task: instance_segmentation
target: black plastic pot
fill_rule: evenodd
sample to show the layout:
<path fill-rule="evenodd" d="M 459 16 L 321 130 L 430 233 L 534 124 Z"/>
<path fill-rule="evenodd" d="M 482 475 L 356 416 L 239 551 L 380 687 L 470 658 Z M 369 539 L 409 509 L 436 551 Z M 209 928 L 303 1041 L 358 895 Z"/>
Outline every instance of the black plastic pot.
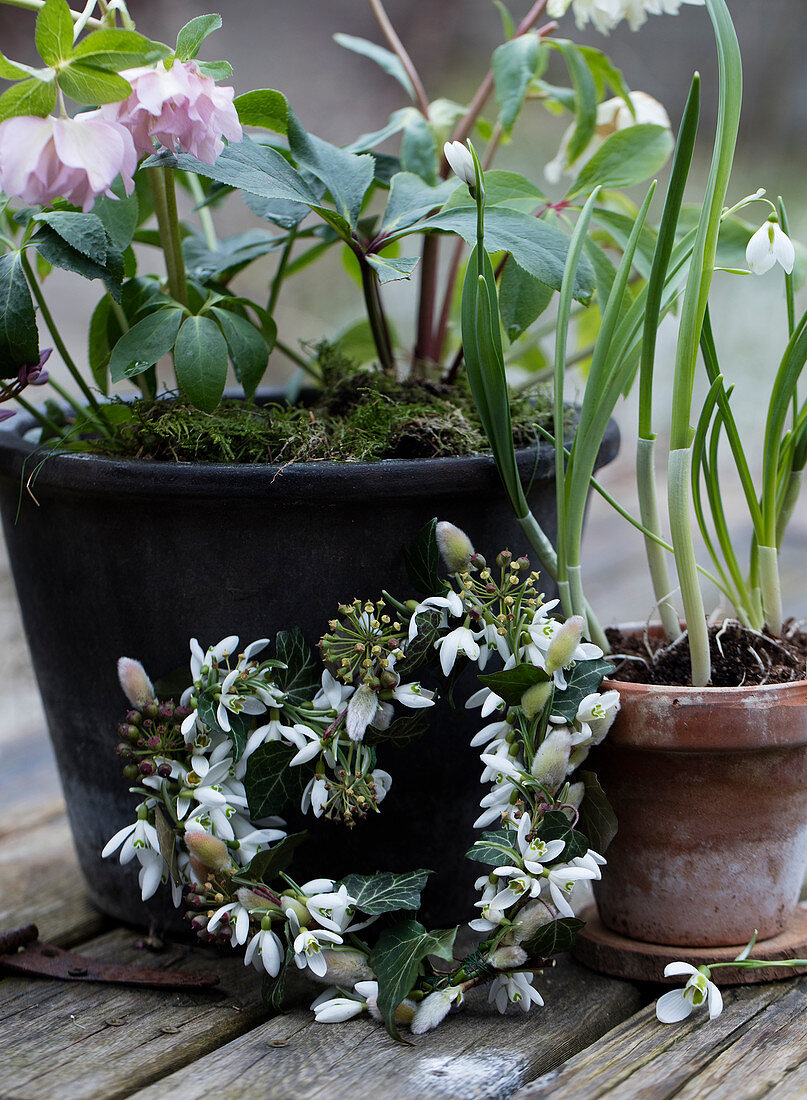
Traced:
<path fill-rule="evenodd" d="M 481 552 L 529 552 L 489 457 L 382 461 L 372 464 L 315 463 L 278 466 L 160 463 L 76 454 L 44 455 L 20 435 L 30 425 L 20 416 L 17 428 L 0 432 L 0 507 L 26 633 L 58 761 L 77 851 L 92 903 L 116 918 L 136 924 L 168 920 L 165 902 L 140 903 L 134 863 L 122 868 L 115 859 L 99 858 L 106 839 L 133 818 L 133 803 L 115 753 L 116 729 L 126 705 L 115 676 L 119 655 L 139 657 L 157 678 L 185 662 L 191 635 L 207 646 L 234 632 L 245 643 L 297 624 L 314 645 L 341 601 L 379 595 L 382 588 L 411 597 L 400 550 L 433 515 L 463 527 Z M 436 924 L 469 918 L 475 867 L 465 858 L 480 797 L 478 756 L 467 744 L 480 719 L 477 713 L 443 707 L 422 742 L 396 750 L 381 748 L 379 763 L 393 774 L 394 784 L 380 814 L 351 832 L 329 822 L 313 822 L 308 867 L 294 872 L 311 876 L 428 867 L 438 872 L 430 884 L 425 917 Z M 520 453 L 519 465 L 533 511 L 550 535 L 554 532 L 553 451 L 545 447 Z M 611 460 L 618 450 L 618 429 L 612 423 L 599 457 L 599 466 Z M 461 703 L 471 689 L 471 679 L 457 694 Z"/>

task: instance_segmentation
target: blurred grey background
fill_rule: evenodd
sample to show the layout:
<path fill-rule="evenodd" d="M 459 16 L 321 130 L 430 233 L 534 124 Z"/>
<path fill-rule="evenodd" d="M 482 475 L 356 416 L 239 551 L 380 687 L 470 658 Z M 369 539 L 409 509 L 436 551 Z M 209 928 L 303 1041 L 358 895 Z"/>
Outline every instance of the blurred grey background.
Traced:
<path fill-rule="evenodd" d="M 307 129 L 340 144 L 379 126 L 403 102 L 400 87 L 367 60 L 342 49 L 331 40 L 336 31 L 383 41 L 365 0 L 236 0 L 219 5 L 225 26 L 205 43 L 203 57 L 230 59 L 237 93 L 262 87 L 282 89 Z M 746 62 L 744 110 L 736 170 L 729 196 L 731 203 L 762 186 L 773 199 L 781 192 L 788 200 L 794 237 L 807 242 L 807 203 L 803 186 L 807 127 L 807 31 L 804 0 L 729 0 Z M 694 69 L 703 77 L 702 157 L 709 153 L 716 82 L 714 44 L 704 8 L 685 4 L 677 17 L 652 16 L 635 35 L 623 25 L 607 39 L 590 30 L 578 32 L 569 13 L 556 33 L 604 49 L 622 69 L 631 88 L 644 90 L 663 102 L 676 125 Z M 785 342 L 783 283 L 778 269 L 764 278 L 717 275 L 714 294 L 714 320 L 723 371 L 738 386 L 734 401 L 739 422 L 751 436 L 754 469 L 761 452 L 760 404 Z M 491 0 L 387 0 L 387 10 L 421 74 L 430 98 L 447 97 L 466 103 L 487 68 L 490 52 L 501 40 L 500 16 Z M 603 621 L 643 620 L 652 614 L 652 597 L 642 571 L 642 539 L 598 500 L 594 500 L 586 540 L 587 589 Z M 277 319 L 287 342 L 332 336 L 361 315 L 361 297 L 336 256 L 295 281 L 282 296 Z M 4 557 L 0 561 L 0 675 L 5 686 L 0 714 L 0 742 L 40 726 L 42 719 Z M 513 144 L 502 149 L 496 165 L 522 171 L 541 185 L 543 165 L 553 156 L 568 119 L 554 117 L 532 104 Z M 90 311 L 100 295 L 98 286 L 54 271 L 44 287 L 75 358 L 82 360 Z M 141 32 L 171 43 L 183 22 L 210 9 L 196 0 L 132 0 L 130 8 Z M 783 559 L 786 608 L 798 616 L 807 616 L 805 581 L 807 510 L 801 506 Z M 632 480 L 636 409 L 631 397 L 618 410 L 624 450 L 601 479 L 628 507 L 635 508 Z M 0 7 L 0 49 L 13 59 L 33 62 L 33 15 L 24 11 Z M 415 285 L 395 284 L 384 292 L 402 335 L 410 331 Z M 225 234 L 258 224 L 237 198 L 227 208 L 223 224 Z M 242 277 L 244 289 L 261 297 L 273 265 L 269 259 Z M 726 507 L 737 526 L 746 527 L 741 496 L 729 477 L 725 482 Z M 675 322 L 663 326 L 658 372 L 670 369 Z M 658 419 L 661 461 L 668 409 L 664 384 L 659 388 Z M 269 367 L 279 381 L 289 376 L 290 365 L 276 354 Z M 768 210 L 759 203 L 746 216 L 761 224 Z M 527 12 L 527 2 L 511 4 L 516 22 Z M 49 365 L 62 378 L 55 354 Z"/>

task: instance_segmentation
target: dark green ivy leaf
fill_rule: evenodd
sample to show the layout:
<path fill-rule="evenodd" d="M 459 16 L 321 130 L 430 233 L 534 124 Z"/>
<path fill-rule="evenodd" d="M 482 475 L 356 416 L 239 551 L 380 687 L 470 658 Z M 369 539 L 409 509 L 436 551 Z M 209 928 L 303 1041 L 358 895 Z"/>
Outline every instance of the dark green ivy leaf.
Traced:
<path fill-rule="evenodd" d="M 443 589 L 438 572 L 440 558 L 436 537 L 437 518 L 432 518 L 403 550 L 407 575 L 410 582 L 417 591 L 425 595 L 437 594 Z"/>
<path fill-rule="evenodd" d="M 420 965 L 427 956 L 434 955 L 450 962 L 453 957 L 453 945 L 458 928 L 427 932 L 423 925 L 413 920 L 405 920 L 382 932 L 369 958 L 369 963 L 379 983 L 378 1005 L 390 1034 L 395 1038 L 400 1038 L 394 1020 L 395 1011 L 415 985 Z"/>
<path fill-rule="evenodd" d="M 425 886 L 428 878 L 433 872 L 423 869 L 405 873 L 379 872 L 373 875 L 349 875 L 338 885 L 344 885 L 347 889 L 348 894 L 356 900 L 356 909 L 368 915 L 377 915 L 404 910 L 417 910 L 420 906 L 421 893 Z"/>

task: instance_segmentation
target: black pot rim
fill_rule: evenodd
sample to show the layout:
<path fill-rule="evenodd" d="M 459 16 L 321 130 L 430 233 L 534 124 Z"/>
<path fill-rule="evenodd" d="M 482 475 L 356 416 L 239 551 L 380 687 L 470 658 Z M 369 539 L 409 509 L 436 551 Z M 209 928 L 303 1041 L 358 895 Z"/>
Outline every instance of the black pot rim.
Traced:
<path fill-rule="evenodd" d="M 261 497 L 274 501 L 312 499 L 337 501 L 395 495 L 412 499 L 438 494 L 469 494 L 494 490 L 499 482 L 494 460 L 489 454 L 435 458 L 383 459 L 373 462 L 291 462 L 280 464 L 251 464 L 168 462 L 149 459 L 116 458 L 83 453 L 55 453 L 22 437 L 37 422 L 28 414 L 20 414 L 0 430 L 0 478 L 29 485 L 35 496 L 44 488 L 83 494 L 131 496 L 204 496 Z M 554 474 L 554 448 L 543 440 L 539 445 L 517 451 L 517 464 L 523 483 L 545 479 Z M 613 419 L 607 427 L 595 469 L 611 461 L 619 449 L 620 431 Z"/>

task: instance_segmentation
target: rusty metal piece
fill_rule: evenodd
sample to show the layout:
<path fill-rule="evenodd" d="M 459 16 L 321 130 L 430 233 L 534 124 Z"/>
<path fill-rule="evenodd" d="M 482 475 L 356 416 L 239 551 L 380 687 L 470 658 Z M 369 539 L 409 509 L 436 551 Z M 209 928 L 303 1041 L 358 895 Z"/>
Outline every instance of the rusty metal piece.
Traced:
<path fill-rule="evenodd" d="M 219 983 L 219 976 L 211 972 L 184 972 L 107 963 L 69 952 L 38 940 L 38 931 L 35 925 L 28 925 L 0 935 L 0 972 L 12 973 L 74 981 L 94 981 L 153 988 L 180 990 L 207 989 Z"/>

